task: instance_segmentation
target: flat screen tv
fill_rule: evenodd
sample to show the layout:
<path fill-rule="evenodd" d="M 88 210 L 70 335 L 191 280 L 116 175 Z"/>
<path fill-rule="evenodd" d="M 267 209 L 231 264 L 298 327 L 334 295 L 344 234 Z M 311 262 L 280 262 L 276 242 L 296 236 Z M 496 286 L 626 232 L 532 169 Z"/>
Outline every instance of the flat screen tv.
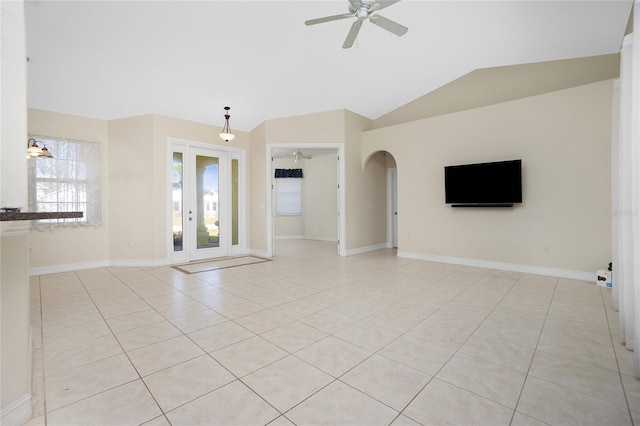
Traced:
<path fill-rule="evenodd" d="M 522 203 L 522 197 L 521 160 L 512 160 L 496 162 L 446 166 L 444 170 L 445 178 L 445 195 L 447 204 L 451 204 L 455 207 L 496 207 L 511 206 L 515 203 Z"/>

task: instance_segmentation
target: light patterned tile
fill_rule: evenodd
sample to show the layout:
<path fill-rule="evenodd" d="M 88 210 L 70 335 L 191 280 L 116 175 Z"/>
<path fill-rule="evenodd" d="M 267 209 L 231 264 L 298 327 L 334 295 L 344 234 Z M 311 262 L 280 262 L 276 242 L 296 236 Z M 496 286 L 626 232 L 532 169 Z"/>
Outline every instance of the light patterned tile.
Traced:
<path fill-rule="evenodd" d="M 289 355 L 287 352 L 258 336 L 255 336 L 215 351 L 210 354 L 226 368 L 238 377 L 242 377 Z"/>
<path fill-rule="evenodd" d="M 533 377 L 528 377 L 525 384 L 517 409 L 519 412 L 549 424 L 576 425 L 631 425 L 631 420 L 627 409 L 555 384 L 537 379 Z"/>
<path fill-rule="evenodd" d="M 235 380 L 235 377 L 208 355 L 204 355 L 173 366 L 143 378 L 152 394 L 165 413 L 202 396 Z"/>
<path fill-rule="evenodd" d="M 283 349 L 291 353 L 297 352 L 298 350 L 302 349 L 323 338 L 326 337 L 326 333 L 313 328 L 299 322 L 293 322 L 276 328 L 262 334 L 262 337 Z"/>
<path fill-rule="evenodd" d="M 126 356 L 122 354 L 83 365 L 67 371 L 45 377 L 46 395 L 46 404 L 48 412 L 85 398 L 134 380 L 139 377 Z"/>
<path fill-rule="evenodd" d="M 54 411 L 47 413 L 47 426 L 64 426 L 86 424 L 118 425 L 131 424 L 140 424 L 157 417 L 162 414 L 158 406 L 140 379 L 130 383 L 114 388 Z"/>
<path fill-rule="evenodd" d="M 204 351 L 185 336 L 182 335 L 140 348 L 127 353 L 131 361 L 139 374 L 143 377 L 179 363 L 204 355 Z"/>
<path fill-rule="evenodd" d="M 165 413 L 172 425 L 250 425 L 267 424 L 281 414 L 277 411 L 242 383 L 237 380 L 223 387 L 207 394 L 176 409 L 167 413 Z M 213 411 L 212 407 L 217 407 Z"/>
<path fill-rule="evenodd" d="M 168 322 L 166 321 L 159 322 L 114 334 L 126 352 L 162 341 L 180 335 L 180 331 Z"/>
<path fill-rule="evenodd" d="M 255 336 L 255 334 L 237 324 L 229 321 L 202 329 L 188 334 L 191 339 L 207 352 L 212 352 L 222 348 Z"/>
<path fill-rule="evenodd" d="M 402 411 L 406 406 L 433 377 L 381 356 L 374 355 L 344 375 L 340 380 L 398 411 Z"/>
<path fill-rule="evenodd" d="M 474 357 L 483 359 L 507 368 L 523 373 L 527 373 L 535 352 L 534 348 L 507 341 L 500 340 L 489 335 L 477 334 L 473 334 L 459 350 L 460 352 Z"/>
<path fill-rule="evenodd" d="M 242 378 L 244 383 L 264 398 L 279 411 L 284 413 L 332 381 L 332 377 L 316 368 L 292 356 L 291 355 Z"/>
<path fill-rule="evenodd" d="M 531 376 L 596 397 L 621 406 L 626 406 L 626 401 L 619 373 L 611 370 L 584 363 L 553 354 L 540 351 L 536 351 L 529 374 Z"/>
<path fill-rule="evenodd" d="M 300 322 L 301 322 L 329 334 L 335 333 L 357 322 L 357 319 L 330 309 L 320 311 L 301 319 Z"/>
<path fill-rule="evenodd" d="M 336 381 L 291 410 L 285 415 L 296 424 L 331 425 L 388 425 L 397 416 L 398 412 L 339 381 Z"/>
<path fill-rule="evenodd" d="M 567 336 L 557 336 L 543 332 L 537 347 L 538 350 L 552 353 L 573 359 L 582 362 L 609 369 L 613 371 L 618 371 L 614 350 L 611 344 L 606 345 L 595 343 L 591 341 L 579 339 Z"/>
<path fill-rule="evenodd" d="M 457 353 L 443 368 L 436 377 L 447 382 L 508 407 L 515 408 L 525 379 L 525 374 L 517 372 L 478 358 L 474 358 L 465 354 Z"/>
<path fill-rule="evenodd" d="M 338 332 L 334 335 L 339 338 L 354 344 L 370 351 L 374 352 L 379 350 L 400 336 L 399 332 L 388 329 L 363 321 L 361 321 Z"/>
<path fill-rule="evenodd" d="M 475 394 L 435 378 L 428 384 L 402 413 L 408 417 L 425 425 L 429 424 L 470 425 L 509 425 L 512 416 L 513 410 L 479 396 Z"/>
<path fill-rule="evenodd" d="M 435 375 L 449 360 L 454 355 L 455 350 L 450 347 L 426 342 L 422 340 L 406 335 L 403 335 L 378 352 L 378 354 L 430 375 Z"/>
<path fill-rule="evenodd" d="M 45 371 L 47 375 L 55 374 L 95 361 L 113 356 L 123 352 L 119 344 L 112 334 L 92 339 L 86 340 L 81 343 L 63 347 L 47 349 L 45 353 L 44 360 Z"/>
<path fill-rule="evenodd" d="M 296 356 L 302 359 L 308 363 L 335 377 L 340 376 L 366 359 L 371 356 L 372 352 L 332 336 L 329 336 L 297 352 Z"/>
<path fill-rule="evenodd" d="M 113 318 L 107 319 L 107 323 L 113 332 L 116 333 L 164 321 L 164 318 L 153 309 L 149 309 L 137 312 L 136 312 Z"/>
<path fill-rule="evenodd" d="M 290 317 L 278 312 L 270 310 L 264 310 L 239 318 L 234 321 L 251 331 L 257 334 L 260 334 L 286 324 L 293 322 L 294 320 Z"/>
<path fill-rule="evenodd" d="M 456 327 L 427 320 L 421 322 L 407 332 L 407 335 L 423 340 L 426 342 L 440 345 L 450 347 L 457 350 L 468 338 L 471 334 L 470 331 L 461 329 Z"/>
<path fill-rule="evenodd" d="M 198 310 L 181 315 L 170 319 L 170 322 L 184 333 L 189 333 L 217 324 L 228 321 L 229 320 L 211 309 L 205 309 L 203 310 Z"/>

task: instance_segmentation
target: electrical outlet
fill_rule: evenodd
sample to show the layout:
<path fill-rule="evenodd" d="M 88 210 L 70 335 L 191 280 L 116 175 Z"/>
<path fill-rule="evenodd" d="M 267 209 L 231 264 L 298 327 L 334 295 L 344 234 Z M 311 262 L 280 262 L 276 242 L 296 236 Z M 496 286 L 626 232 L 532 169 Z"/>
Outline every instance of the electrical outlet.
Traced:
<path fill-rule="evenodd" d="M 549 250 L 549 244 L 545 243 L 542 246 L 541 251 L 547 253 Z"/>
<path fill-rule="evenodd" d="M 131 248 L 132 246 L 133 248 L 133 243 L 132 241 L 128 241 L 127 243 L 127 247 Z"/>
<path fill-rule="evenodd" d="M 33 251 L 32 247 L 29 247 L 28 250 L 29 253 L 32 253 Z"/>

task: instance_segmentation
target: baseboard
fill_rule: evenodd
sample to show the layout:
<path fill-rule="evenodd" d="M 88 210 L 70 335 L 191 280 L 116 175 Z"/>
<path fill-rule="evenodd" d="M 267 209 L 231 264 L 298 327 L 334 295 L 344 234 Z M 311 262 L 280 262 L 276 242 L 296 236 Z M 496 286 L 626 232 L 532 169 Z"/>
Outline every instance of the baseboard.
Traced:
<path fill-rule="evenodd" d="M 101 268 L 111 266 L 110 262 L 106 260 L 101 261 L 95 261 L 89 262 L 68 264 L 47 266 L 45 267 L 37 267 L 29 268 L 29 275 L 34 276 L 51 274 L 68 272 L 81 270 Z"/>
<path fill-rule="evenodd" d="M 266 250 L 250 249 L 249 251 L 248 249 L 248 254 L 253 255 L 258 257 L 269 258 L 271 257 L 267 251 Z"/>
<path fill-rule="evenodd" d="M 501 270 L 530 274 L 556 277 L 595 282 L 596 278 L 596 272 L 582 271 L 558 268 L 530 265 L 517 264 L 484 260 L 436 255 L 403 251 L 398 250 L 397 257 L 436 262 Z"/>
<path fill-rule="evenodd" d="M 165 266 L 169 264 L 168 260 L 164 259 L 155 260 L 151 259 L 117 259 L 115 260 L 110 260 L 108 266 L 117 267 L 154 267 Z"/>
<path fill-rule="evenodd" d="M 169 263 L 165 260 L 130 259 L 117 259 L 115 260 L 110 260 L 96 261 L 80 263 L 57 265 L 42 267 L 37 267 L 29 268 L 29 276 L 35 276 L 84 270 L 111 267 L 151 267 L 164 266 Z"/>
<path fill-rule="evenodd" d="M 31 419 L 32 415 L 31 396 L 30 394 L 24 396 L 3 410 L 0 416 L 0 423 L 4 426 L 21 426 Z"/>
<path fill-rule="evenodd" d="M 346 256 L 351 256 L 359 254 L 361 254 L 373 251 L 387 248 L 387 243 L 385 242 L 386 243 L 381 243 L 379 244 L 351 249 L 346 250 L 345 253 Z"/>
<path fill-rule="evenodd" d="M 279 236 L 274 236 L 274 240 L 309 240 L 316 241 L 333 242 L 337 242 L 337 239 L 335 238 L 316 237 L 303 235 L 281 235 Z"/>

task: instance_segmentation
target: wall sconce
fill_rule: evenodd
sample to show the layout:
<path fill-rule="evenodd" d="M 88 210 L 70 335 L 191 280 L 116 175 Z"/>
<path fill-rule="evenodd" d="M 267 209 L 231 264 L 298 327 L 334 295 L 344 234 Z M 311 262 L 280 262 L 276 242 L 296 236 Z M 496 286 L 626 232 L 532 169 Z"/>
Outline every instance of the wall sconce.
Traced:
<path fill-rule="evenodd" d="M 34 138 L 28 138 L 27 158 L 36 158 L 40 157 L 53 158 L 53 156 L 49 150 L 45 146 L 44 142 L 35 140 Z M 42 144 L 41 148 L 38 144 Z"/>
<path fill-rule="evenodd" d="M 234 139 L 236 137 L 231 132 L 229 125 L 229 120 L 230 116 L 229 113 L 230 107 L 226 106 L 224 108 L 226 112 L 224 116 L 225 118 L 225 123 L 221 133 L 219 133 L 220 138 L 226 142 L 228 142 Z"/>

